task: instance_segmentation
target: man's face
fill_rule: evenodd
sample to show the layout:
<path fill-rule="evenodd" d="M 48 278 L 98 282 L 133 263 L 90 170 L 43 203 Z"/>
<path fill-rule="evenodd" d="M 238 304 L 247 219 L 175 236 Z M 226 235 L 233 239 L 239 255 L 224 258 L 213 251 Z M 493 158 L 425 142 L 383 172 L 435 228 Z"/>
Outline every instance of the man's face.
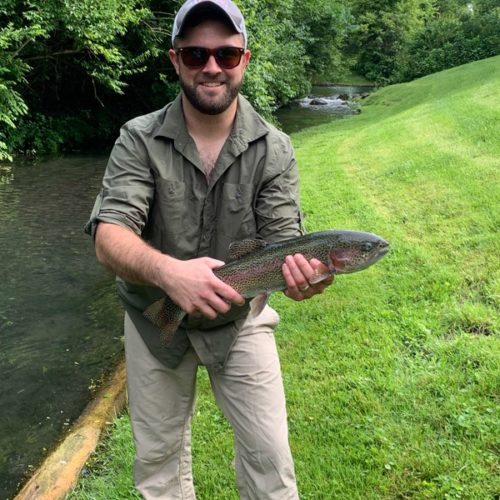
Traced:
<path fill-rule="evenodd" d="M 212 55 L 204 66 L 199 68 L 189 68 L 184 64 L 181 55 L 170 49 L 169 55 L 179 77 L 181 86 L 186 97 L 193 108 L 204 114 L 215 115 L 226 111 L 236 98 L 241 86 L 245 69 L 250 58 L 250 52 L 246 50 L 237 66 L 231 69 L 222 69 Z M 189 30 L 183 38 L 178 40 L 176 48 L 189 47 L 202 47 L 212 49 L 224 46 L 243 47 L 243 37 L 239 34 L 234 33 L 231 29 L 222 22 L 209 20 Z"/>

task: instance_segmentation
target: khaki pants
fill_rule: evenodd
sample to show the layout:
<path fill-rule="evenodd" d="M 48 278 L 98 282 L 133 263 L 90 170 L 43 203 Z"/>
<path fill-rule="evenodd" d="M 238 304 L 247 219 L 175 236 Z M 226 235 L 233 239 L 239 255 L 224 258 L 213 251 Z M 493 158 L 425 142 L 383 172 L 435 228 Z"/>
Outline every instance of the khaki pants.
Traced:
<path fill-rule="evenodd" d="M 280 368 L 273 332 L 278 320 L 278 314 L 267 306 L 262 313 L 243 322 L 238 336 L 222 372 L 208 372 L 214 394 L 218 404 L 234 430 L 236 455 L 236 472 L 240 498 L 247 500 L 287 500 L 298 499 L 293 464 L 289 446 L 285 400 Z M 134 472 L 136 486 L 146 500 L 195 499 L 191 466 L 191 419 L 194 405 L 196 374 L 200 361 L 193 349 L 189 349 L 177 369 L 169 369 L 152 356 L 127 314 L 125 320 L 125 342 L 128 378 L 129 404 L 136 449 Z"/>

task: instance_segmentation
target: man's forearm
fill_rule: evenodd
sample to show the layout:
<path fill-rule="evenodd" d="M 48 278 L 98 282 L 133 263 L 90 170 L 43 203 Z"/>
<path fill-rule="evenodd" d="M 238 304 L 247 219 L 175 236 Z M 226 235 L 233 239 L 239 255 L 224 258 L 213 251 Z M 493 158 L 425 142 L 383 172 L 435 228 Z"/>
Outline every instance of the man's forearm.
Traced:
<path fill-rule="evenodd" d="M 132 283 L 159 286 L 158 279 L 162 263 L 169 257 L 150 246 L 132 231 L 115 224 L 99 223 L 97 228 L 95 242 L 96 255 L 99 262 L 110 269 L 120 277 Z"/>
<path fill-rule="evenodd" d="M 229 285 L 225 283 L 215 276 L 213 270 L 225 263 L 208 257 L 204 257 L 183 261 L 162 253 L 150 246 L 130 230 L 114 224 L 100 223 L 97 228 L 95 241 L 96 253 L 99 262 L 109 268 L 122 278 L 133 283 L 157 286 L 165 291 L 176 304 L 189 314 L 199 312 L 211 319 L 215 318 L 218 313 L 226 313 L 229 309 L 231 303 L 244 305 L 244 298 Z"/>

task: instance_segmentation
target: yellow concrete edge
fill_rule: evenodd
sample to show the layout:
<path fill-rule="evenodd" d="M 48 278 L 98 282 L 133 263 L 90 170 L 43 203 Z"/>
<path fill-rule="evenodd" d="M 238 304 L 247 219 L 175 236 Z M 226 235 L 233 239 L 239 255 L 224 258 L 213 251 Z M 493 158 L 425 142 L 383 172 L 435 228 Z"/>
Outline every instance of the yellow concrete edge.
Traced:
<path fill-rule="evenodd" d="M 75 423 L 71 431 L 62 442 L 44 461 L 34 474 L 24 486 L 14 500 L 61 500 L 76 486 L 80 473 L 86 462 L 98 443 L 104 426 L 115 418 L 125 405 L 126 401 L 126 374 L 124 361 L 122 361 L 112 375 L 87 406 L 82 414 Z"/>

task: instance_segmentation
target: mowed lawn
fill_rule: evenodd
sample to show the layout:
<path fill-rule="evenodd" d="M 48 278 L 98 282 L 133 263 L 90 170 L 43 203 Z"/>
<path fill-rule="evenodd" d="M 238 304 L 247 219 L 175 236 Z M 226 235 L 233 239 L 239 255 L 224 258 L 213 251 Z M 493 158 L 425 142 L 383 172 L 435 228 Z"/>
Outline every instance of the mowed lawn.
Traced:
<path fill-rule="evenodd" d="M 384 237 L 391 242 L 391 253 L 375 266 L 358 274 L 338 276 L 332 288 L 310 301 L 296 304 L 277 292 L 270 301 L 283 318 L 276 335 L 287 394 L 291 442 L 302 499 L 495 499 L 500 493 L 498 462 L 499 437 L 500 351 L 499 344 L 500 254 L 500 56 L 456 68 L 409 83 L 383 88 L 364 101 L 361 115 L 308 130 L 293 136 L 302 179 L 302 203 L 307 231 L 337 228 L 368 230 Z M 237 499 L 231 430 L 214 403 L 206 373 L 201 369 L 193 432 L 195 483 L 199 500 Z M 111 499 L 140 498 L 133 492 L 131 467 L 133 452 L 128 415 L 121 416 L 111 427 L 110 435 L 100 449 L 71 499 Z"/>

